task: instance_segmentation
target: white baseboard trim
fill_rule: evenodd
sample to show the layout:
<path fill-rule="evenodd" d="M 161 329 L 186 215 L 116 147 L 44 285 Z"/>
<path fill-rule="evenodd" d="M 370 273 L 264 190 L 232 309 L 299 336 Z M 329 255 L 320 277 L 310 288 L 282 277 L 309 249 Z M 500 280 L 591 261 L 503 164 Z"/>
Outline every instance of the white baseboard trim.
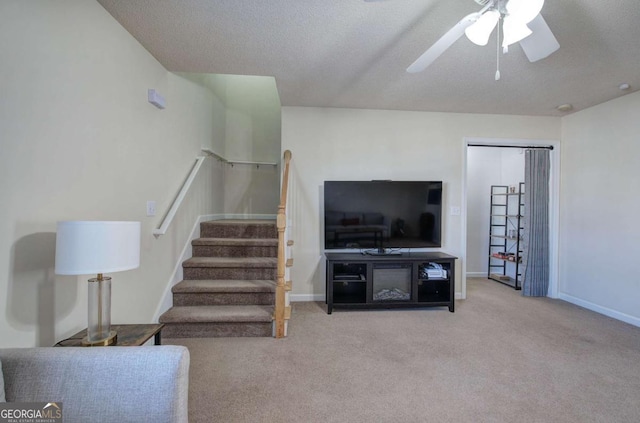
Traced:
<path fill-rule="evenodd" d="M 226 218 L 226 214 L 211 214 L 209 215 L 205 215 L 199 216 L 197 223 L 198 224 L 205 221 L 222 220 Z"/>
<path fill-rule="evenodd" d="M 455 292 L 455 298 L 456 300 L 460 300 L 464 299 L 461 292 Z"/>
<path fill-rule="evenodd" d="M 324 302 L 326 298 L 324 294 L 289 294 L 289 298 L 291 302 Z"/>
<path fill-rule="evenodd" d="M 487 277 L 487 273 L 485 272 L 467 272 L 466 275 L 467 278 L 470 278 Z"/>
<path fill-rule="evenodd" d="M 564 293 L 559 293 L 558 298 L 560 299 L 587 309 L 624 322 L 635 326 L 640 327 L 640 318 L 605 307 L 589 302 Z"/>

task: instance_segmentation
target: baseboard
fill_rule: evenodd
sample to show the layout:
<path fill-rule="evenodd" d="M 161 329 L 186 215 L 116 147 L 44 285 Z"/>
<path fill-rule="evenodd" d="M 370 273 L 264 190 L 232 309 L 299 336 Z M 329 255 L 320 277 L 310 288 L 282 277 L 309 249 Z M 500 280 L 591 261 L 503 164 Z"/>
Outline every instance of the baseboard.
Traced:
<path fill-rule="evenodd" d="M 635 326 L 640 327 L 640 318 L 636 317 L 605 307 L 572 296 L 564 293 L 559 293 L 558 298 L 560 299 L 587 309 L 624 322 Z"/>
<path fill-rule="evenodd" d="M 466 275 L 467 278 L 486 278 L 487 276 L 487 272 L 467 272 Z"/>
<path fill-rule="evenodd" d="M 289 294 L 289 298 L 290 302 L 324 302 L 325 300 L 325 295 L 323 294 Z"/>
<path fill-rule="evenodd" d="M 220 220 L 226 219 L 226 215 L 224 214 L 212 214 L 208 215 L 203 215 L 198 217 L 197 224 L 198 224 L 205 221 Z"/>
<path fill-rule="evenodd" d="M 455 292 L 455 298 L 456 300 L 460 300 L 464 299 L 461 292 Z"/>

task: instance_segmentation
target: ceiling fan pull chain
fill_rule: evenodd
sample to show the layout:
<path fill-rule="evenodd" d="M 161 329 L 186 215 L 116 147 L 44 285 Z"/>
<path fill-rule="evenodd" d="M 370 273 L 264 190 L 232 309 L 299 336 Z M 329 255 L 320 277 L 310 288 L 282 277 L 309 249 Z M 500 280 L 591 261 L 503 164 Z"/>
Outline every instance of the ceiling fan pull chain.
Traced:
<path fill-rule="evenodd" d="M 497 26 L 496 46 L 498 47 L 496 48 L 497 56 L 496 54 L 497 60 L 497 68 L 495 76 L 495 80 L 498 81 L 500 80 L 500 72 L 499 68 L 500 60 L 500 48 L 499 50 L 500 44 L 500 21 L 502 20 L 500 17 L 500 19 Z"/>

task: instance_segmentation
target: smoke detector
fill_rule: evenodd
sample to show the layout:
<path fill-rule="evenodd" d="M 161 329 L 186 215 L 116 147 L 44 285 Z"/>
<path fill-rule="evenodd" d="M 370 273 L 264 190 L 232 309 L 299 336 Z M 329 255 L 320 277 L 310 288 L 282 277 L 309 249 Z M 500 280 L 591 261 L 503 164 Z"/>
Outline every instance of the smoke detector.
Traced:
<path fill-rule="evenodd" d="M 565 103 L 567 104 L 564 104 L 557 106 L 557 110 L 563 112 L 567 112 L 573 110 L 573 106 L 571 104 Z"/>

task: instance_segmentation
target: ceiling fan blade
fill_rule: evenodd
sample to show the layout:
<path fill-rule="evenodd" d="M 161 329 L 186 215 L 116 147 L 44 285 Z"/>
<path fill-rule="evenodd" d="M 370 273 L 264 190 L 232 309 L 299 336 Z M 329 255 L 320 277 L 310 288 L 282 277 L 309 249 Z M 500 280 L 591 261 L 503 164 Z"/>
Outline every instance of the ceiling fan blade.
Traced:
<path fill-rule="evenodd" d="M 423 71 L 456 41 L 464 34 L 465 29 L 474 23 L 481 16 L 480 12 L 467 15 L 437 41 L 427 50 L 412 64 L 407 68 L 407 72 L 411 73 L 415 73 Z"/>
<path fill-rule="evenodd" d="M 542 15 L 538 14 L 532 21 L 527 24 L 533 33 L 519 42 L 530 62 L 534 62 L 546 58 L 554 52 L 559 49 L 560 45 L 547 24 Z"/>

